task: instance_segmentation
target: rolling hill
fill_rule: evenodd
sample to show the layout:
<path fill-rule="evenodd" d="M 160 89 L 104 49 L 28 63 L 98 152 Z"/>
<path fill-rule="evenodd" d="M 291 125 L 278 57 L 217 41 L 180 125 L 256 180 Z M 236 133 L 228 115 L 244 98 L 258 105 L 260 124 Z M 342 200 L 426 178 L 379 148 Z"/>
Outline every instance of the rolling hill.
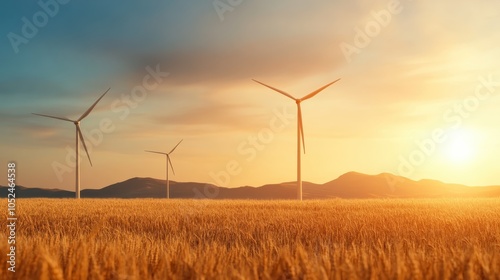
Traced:
<path fill-rule="evenodd" d="M 455 197 L 500 197 L 500 186 L 476 187 L 454 184 L 448 184 L 433 180 L 424 180 L 416 181 L 386 173 L 375 175 L 369 175 L 353 172 L 349 172 L 332 181 L 322 184 L 316 184 L 308 182 L 303 182 L 304 199 L 351 198 L 420 198 Z M 220 187 L 210 184 L 191 182 L 177 182 L 171 181 L 171 198 L 201 199 L 296 199 L 295 182 L 290 182 L 278 184 L 271 184 L 258 187 L 247 186 L 235 188 L 228 188 Z M 131 179 L 108 186 L 101 189 L 84 189 L 81 193 L 81 198 L 162 198 L 166 197 L 165 181 L 151 178 L 131 178 Z M 70 191 L 55 189 L 29 188 L 21 186 L 16 186 L 16 198 L 44 197 L 51 198 L 74 198 L 74 192 Z M 3 198 L 7 196 L 7 187 L 1 186 L 0 194 Z"/>

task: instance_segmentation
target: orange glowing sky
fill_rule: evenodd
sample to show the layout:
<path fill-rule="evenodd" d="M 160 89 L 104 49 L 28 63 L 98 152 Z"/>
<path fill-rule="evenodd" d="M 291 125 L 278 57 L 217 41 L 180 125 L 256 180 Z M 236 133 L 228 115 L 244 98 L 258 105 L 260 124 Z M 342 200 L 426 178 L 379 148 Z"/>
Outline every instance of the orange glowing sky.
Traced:
<path fill-rule="evenodd" d="M 256 79 L 300 97 L 338 78 L 343 79 L 302 104 L 307 152 L 302 159 L 304 181 L 324 183 L 350 171 L 372 174 L 387 172 L 415 179 L 428 178 L 471 185 L 499 185 L 498 159 L 500 155 L 500 73 L 498 69 L 500 58 L 500 2 L 485 0 L 473 2 L 441 1 L 317 1 L 310 3 L 294 1 L 245 1 L 225 11 L 211 3 L 140 3 L 129 1 L 106 3 L 68 3 L 28 43 L 19 45 L 17 53 L 7 37 L 8 33 L 22 34 L 22 16 L 29 18 L 41 8 L 36 5 L 9 4 L 9 15 L 1 15 L 6 24 L 0 27 L 6 44 L 2 45 L 0 92 L 3 101 L 0 107 L 2 136 L 0 140 L 1 162 L 16 161 L 18 166 L 18 184 L 34 187 L 74 189 L 74 171 L 67 171 L 58 178 L 53 163 L 66 164 L 67 147 L 74 147 L 74 128 L 72 124 L 32 116 L 32 112 L 77 118 L 108 88 L 112 88 L 82 125 L 92 151 L 93 168 L 82 158 L 82 188 L 99 188 L 133 177 L 165 178 L 165 158 L 143 150 L 169 151 L 180 139 L 185 139 L 172 156 L 176 174 L 171 180 L 205 182 L 231 187 L 293 181 L 296 177 L 296 108 L 293 101 L 252 81 Z M 148 66 L 170 74 L 141 98 L 132 97 L 133 88 L 142 84 Z M 111 122 L 112 127 L 99 141 L 95 133 L 103 119 Z M 232 175 L 224 176 L 228 166 L 238 163 Z M 6 185 L 6 172 L 0 172 L 0 185 Z"/>

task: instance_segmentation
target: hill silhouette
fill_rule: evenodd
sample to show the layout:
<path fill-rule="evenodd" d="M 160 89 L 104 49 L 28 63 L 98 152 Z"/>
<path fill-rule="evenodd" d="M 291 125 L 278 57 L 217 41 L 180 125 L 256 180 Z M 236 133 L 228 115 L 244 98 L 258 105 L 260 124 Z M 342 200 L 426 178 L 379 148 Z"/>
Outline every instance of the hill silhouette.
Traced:
<path fill-rule="evenodd" d="M 416 181 L 387 173 L 376 175 L 368 175 L 355 172 L 350 172 L 324 184 L 316 184 L 308 182 L 303 182 L 303 199 L 352 198 L 421 198 L 454 197 L 500 197 L 500 186 L 474 187 L 456 184 L 449 184 L 434 180 L 424 180 Z M 258 187 L 245 186 L 234 188 L 226 188 L 204 183 L 170 181 L 171 198 L 198 199 L 202 198 L 219 199 L 296 199 L 296 193 L 295 182 L 290 182 L 278 184 L 270 184 Z M 101 189 L 85 189 L 81 191 L 81 198 L 162 198 L 166 197 L 165 181 L 151 178 L 132 178 L 125 181 L 110 185 Z M 52 198 L 74 198 L 74 192 L 65 190 L 54 189 L 28 188 L 21 186 L 16 186 L 16 198 L 24 198 L 43 197 Z M 8 190 L 3 185 L 0 189 L 0 195 L 6 198 Z"/>

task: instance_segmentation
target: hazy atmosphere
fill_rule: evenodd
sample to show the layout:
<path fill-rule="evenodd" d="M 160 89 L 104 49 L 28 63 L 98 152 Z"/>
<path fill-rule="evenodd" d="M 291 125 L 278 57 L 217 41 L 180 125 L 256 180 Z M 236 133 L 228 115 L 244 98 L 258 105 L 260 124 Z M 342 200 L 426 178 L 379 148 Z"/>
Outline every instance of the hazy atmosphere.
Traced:
<path fill-rule="evenodd" d="M 0 85 L 0 153 L 3 166 L 9 161 L 17 162 L 17 185 L 74 190 L 74 128 L 72 124 L 33 116 L 32 112 L 76 119 L 110 87 L 109 92 L 81 124 L 94 166 L 82 157 L 82 188 L 99 188 L 133 177 L 164 178 L 165 159 L 143 150 L 167 151 L 184 138 L 172 157 L 176 173 L 171 180 L 189 182 L 204 182 L 231 187 L 295 181 L 296 107 L 292 101 L 251 80 L 255 79 L 279 88 L 299 98 L 336 79 L 342 79 L 302 105 L 306 150 L 302 160 L 302 177 L 305 182 L 325 183 L 349 171 L 376 174 L 387 172 L 417 180 L 427 178 L 475 186 L 500 184 L 498 168 L 500 129 L 500 72 L 497 65 L 500 60 L 500 5 L 498 1 L 486 0 L 472 2 L 442 1 L 255 1 L 195 1 L 53 1 L 51 6 L 14 1 L 1 4 Z M 0 172 L 0 182 L 6 182 L 6 172 Z"/>

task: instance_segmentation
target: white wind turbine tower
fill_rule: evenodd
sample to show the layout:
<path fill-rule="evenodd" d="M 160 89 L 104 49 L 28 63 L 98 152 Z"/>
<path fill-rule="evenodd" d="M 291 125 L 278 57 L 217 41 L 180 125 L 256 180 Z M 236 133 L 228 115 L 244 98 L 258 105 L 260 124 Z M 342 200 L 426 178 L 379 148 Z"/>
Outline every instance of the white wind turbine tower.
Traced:
<path fill-rule="evenodd" d="M 271 89 L 280 93 L 296 101 L 298 111 L 297 114 L 297 192 L 298 200 L 302 200 L 302 189 L 301 166 L 301 139 L 304 150 L 305 154 L 305 145 L 303 128 L 301 106 L 301 102 L 311 98 L 326 88 L 340 80 L 338 79 L 312 92 L 301 98 L 295 98 L 291 95 L 283 91 L 265 84 L 254 79 L 252 80 L 256 82 Z"/>
<path fill-rule="evenodd" d="M 88 158 L 91 166 L 92 166 L 92 162 L 85 143 L 80 127 L 80 122 L 86 117 L 87 117 L 97 104 L 104 96 L 110 89 L 110 87 L 105 93 L 101 95 L 101 96 L 79 119 L 75 120 L 67 119 L 69 118 L 50 116 L 51 115 L 38 114 L 32 113 L 35 115 L 66 121 L 74 123 L 76 128 L 76 172 L 75 193 L 76 199 L 80 199 L 80 171 L 79 160 L 80 162 L 79 153 L 79 147 L 80 149 L 79 140 L 80 139 L 82 143 Z"/>
<path fill-rule="evenodd" d="M 170 197 L 169 178 L 168 166 L 170 165 L 171 168 L 174 175 L 175 175 L 175 172 L 172 163 L 170 159 L 170 155 L 177 147 L 183 140 L 184 139 L 180 140 L 176 146 L 168 153 L 153 151 L 146 150 L 146 152 L 161 154 L 166 156 L 166 183 L 167 195 L 167 199 L 171 198 Z"/>

